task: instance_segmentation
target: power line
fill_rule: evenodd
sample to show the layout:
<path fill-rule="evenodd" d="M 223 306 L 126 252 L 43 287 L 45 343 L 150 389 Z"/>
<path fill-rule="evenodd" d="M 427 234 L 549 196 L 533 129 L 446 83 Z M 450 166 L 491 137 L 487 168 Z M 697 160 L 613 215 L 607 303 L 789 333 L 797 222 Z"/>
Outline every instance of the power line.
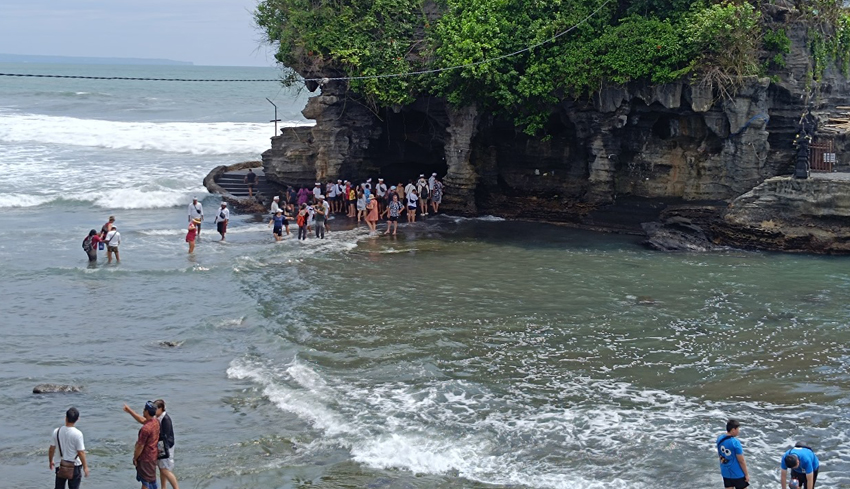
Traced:
<path fill-rule="evenodd" d="M 194 79 L 172 78 L 156 78 L 134 77 L 95 76 L 63 75 L 41 74 L 0 73 L 0 76 L 17 77 L 54 78 L 77 79 L 108 80 L 126 80 L 149 81 L 165 81 L 188 82 L 277 82 L 281 80 L 277 79 Z"/>
<path fill-rule="evenodd" d="M 589 20 L 613 0 L 605 0 L 602 4 L 576 24 L 537 44 L 503 55 L 474 62 L 449 67 L 389 74 L 356 76 L 313 78 L 305 78 L 301 81 L 325 83 L 331 81 L 342 81 L 395 78 L 417 75 L 431 74 L 472 67 L 512 57 L 532 50 L 549 43 L 571 32 Z M 0 76 L 16 77 L 80 79 L 101 80 L 141 81 L 203 82 L 279 82 L 281 79 L 199 79 L 165 78 L 127 77 L 93 76 L 34 74 L 0 73 Z"/>

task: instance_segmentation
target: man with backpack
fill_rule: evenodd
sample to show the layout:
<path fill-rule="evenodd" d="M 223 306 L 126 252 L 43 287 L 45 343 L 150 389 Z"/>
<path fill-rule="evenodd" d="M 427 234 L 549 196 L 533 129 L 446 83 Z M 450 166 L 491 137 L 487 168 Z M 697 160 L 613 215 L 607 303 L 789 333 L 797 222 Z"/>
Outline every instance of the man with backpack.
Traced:
<path fill-rule="evenodd" d="M 726 433 L 719 436 L 716 442 L 716 450 L 719 457 L 721 474 L 723 478 L 724 488 L 729 489 L 743 489 L 749 486 L 749 480 L 748 469 L 744 458 L 742 446 L 740 442 L 737 438 L 740 432 L 740 422 L 734 419 L 729 419 L 726 424 Z"/>
<path fill-rule="evenodd" d="M 800 489 L 814 489 L 816 482 L 819 469 L 819 460 L 810 447 L 798 442 L 794 447 L 785 452 L 781 460 L 781 483 L 783 488 L 786 488 L 787 470 L 791 469 L 791 479 L 797 481 Z"/>
<path fill-rule="evenodd" d="M 104 241 L 94 228 L 89 233 L 87 237 L 83 240 L 82 245 L 83 250 L 87 253 L 88 259 L 90 264 L 97 262 L 97 256 L 98 244 Z"/>

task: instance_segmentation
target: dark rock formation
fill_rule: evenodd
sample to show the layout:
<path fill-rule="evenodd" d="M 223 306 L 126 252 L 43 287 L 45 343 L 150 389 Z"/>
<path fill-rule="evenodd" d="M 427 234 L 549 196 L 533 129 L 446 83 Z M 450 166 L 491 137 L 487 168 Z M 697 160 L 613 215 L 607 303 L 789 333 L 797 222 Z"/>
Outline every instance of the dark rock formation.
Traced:
<path fill-rule="evenodd" d="M 768 250 L 823 253 L 850 253 L 850 174 L 813 174 L 811 178 L 803 180 L 786 177 L 773 177 L 733 201 L 723 215 L 723 219 L 714 223 L 712 230 L 716 241 L 746 248 Z"/>
<path fill-rule="evenodd" d="M 81 392 L 82 388 L 81 386 L 77 386 L 64 384 L 51 384 L 40 384 L 34 387 L 32 392 L 35 394 L 60 393 L 72 393 Z"/>
<path fill-rule="evenodd" d="M 372 110 L 341 82 L 324 83 L 321 95 L 310 99 L 302 114 L 316 121 L 315 126 L 285 128 L 272 141 L 272 147 L 262 155 L 267 178 L 283 185 L 306 185 L 337 178 L 358 179 L 381 176 L 391 183 L 406 182 L 422 173 L 438 172 L 446 184 L 443 207 L 447 212 L 552 220 L 592 226 L 592 215 L 629 197 L 671 204 L 701 201 L 730 201 L 754 188 L 768 178 L 793 172 L 796 150 L 792 145 L 801 115 L 810 107 L 821 120 L 850 93 L 847 79 L 834 68 L 827 69 L 816 93 L 810 92 L 812 67 L 807 26 L 798 21 L 791 5 L 782 2 L 767 7 L 767 14 L 784 26 L 792 43 L 784 69 L 770 78 L 751 78 L 730 97 L 722 97 L 717 87 L 686 81 L 656 86 L 638 84 L 604 87 L 592 97 L 553 106 L 545 139 L 521 133 L 511 121 L 500 119 L 473 106 L 457 108 L 438 98 L 422 97 L 407 106 Z M 674 230 L 685 249 L 712 236 L 688 232 L 685 221 L 670 222 L 668 226 L 649 226 L 660 249 L 672 245 L 673 234 L 662 239 L 659 233 Z M 727 224 L 724 242 L 735 244 L 734 234 Z M 843 136 L 836 141 L 839 153 L 850 145 Z M 698 225 L 704 234 L 711 226 Z M 315 78 L 319 73 L 301 73 Z"/>

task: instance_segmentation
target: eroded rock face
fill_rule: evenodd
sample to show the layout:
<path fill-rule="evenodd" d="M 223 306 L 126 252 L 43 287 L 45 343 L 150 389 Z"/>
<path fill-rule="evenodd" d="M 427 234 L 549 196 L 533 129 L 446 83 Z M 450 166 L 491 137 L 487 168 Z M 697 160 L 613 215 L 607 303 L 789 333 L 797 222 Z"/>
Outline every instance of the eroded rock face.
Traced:
<path fill-rule="evenodd" d="M 785 28 L 793 44 L 784 69 L 775 78 L 751 78 L 729 98 L 721 97 L 715 86 L 684 81 L 656 86 L 640 84 L 604 87 L 588 100 L 564 102 L 552 108 L 546 138 L 527 136 L 508 121 L 472 107 L 454 108 L 439 98 L 427 97 L 403 107 L 373 111 L 333 82 L 322 88 L 322 95 L 311 99 L 302 113 L 317 122 L 314 127 L 285 128 L 262 156 L 267 177 L 277 183 L 312 186 L 313 182 L 344 177 L 356 182 L 369 177 L 383 176 L 390 183 L 406 182 L 422 173 L 438 172 L 446 184 L 443 208 L 449 212 L 539 218 L 582 223 L 593 209 L 611 205 L 624 196 L 682 202 L 732 200 L 773 176 L 792 173 L 795 150 L 792 145 L 799 118 L 808 104 L 806 80 L 811 68 L 806 25 L 795 24 L 787 5 L 772 5 L 770 15 L 779 22 L 789 22 Z M 836 69 L 825 72 L 821 91 L 812 102 L 822 119 L 837 105 L 846 105 L 844 94 L 850 93 L 848 82 Z M 850 149 L 850 143 L 839 137 L 838 150 Z"/>
<path fill-rule="evenodd" d="M 800 180 L 785 176 L 770 178 L 750 191 L 732 201 L 722 218 L 712 228 L 717 241 L 747 248 L 767 250 L 824 253 L 850 253 L 850 174 L 816 174 L 810 179 Z"/>

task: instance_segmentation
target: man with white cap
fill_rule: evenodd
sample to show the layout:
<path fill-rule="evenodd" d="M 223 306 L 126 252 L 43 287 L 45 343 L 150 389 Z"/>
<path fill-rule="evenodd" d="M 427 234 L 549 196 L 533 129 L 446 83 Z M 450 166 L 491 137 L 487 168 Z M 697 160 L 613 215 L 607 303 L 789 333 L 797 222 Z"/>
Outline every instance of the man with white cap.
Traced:
<path fill-rule="evenodd" d="M 279 196 L 274 196 L 270 209 L 272 216 L 276 216 L 277 212 L 281 210 L 279 203 L 280 199 Z"/>
<path fill-rule="evenodd" d="M 319 195 L 322 195 L 321 183 L 316 181 L 313 191 L 314 200 L 318 200 Z"/>
<path fill-rule="evenodd" d="M 188 209 L 188 222 L 192 223 L 191 222 L 195 219 L 199 219 L 202 223 L 204 218 L 203 213 L 203 208 L 202 204 L 198 201 L 198 197 L 196 195 L 193 199 L 192 203 L 189 204 Z M 200 236 L 201 230 L 201 224 L 195 223 L 196 231 L 196 236 Z"/>
<path fill-rule="evenodd" d="M 387 192 L 387 186 L 384 182 L 384 178 L 379 178 L 375 189 L 376 193 L 377 200 L 379 205 L 379 214 L 382 214 L 386 204 Z"/>
<path fill-rule="evenodd" d="M 221 206 L 214 220 L 217 225 L 217 230 L 221 236 L 221 241 L 224 241 L 227 229 L 227 225 L 229 221 L 229 217 L 230 213 L 227 207 L 227 202 L 222 200 Z"/>

